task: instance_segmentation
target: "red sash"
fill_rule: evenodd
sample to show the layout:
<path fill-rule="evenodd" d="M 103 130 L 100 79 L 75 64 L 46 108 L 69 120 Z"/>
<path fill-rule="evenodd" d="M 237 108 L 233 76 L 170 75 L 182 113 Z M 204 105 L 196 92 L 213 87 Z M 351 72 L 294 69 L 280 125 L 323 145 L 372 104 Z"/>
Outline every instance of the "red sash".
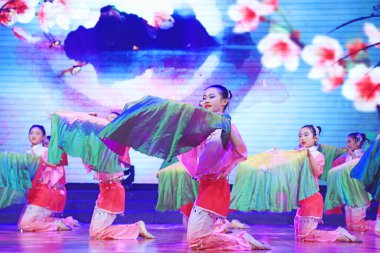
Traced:
<path fill-rule="evenodd" d="M 63 185 L 63 188 L 58 188 L 54 187 L 50 190 L 51 192 L 51 199 L 48 207 L 47 208 L 53 212 L 62 213 L 64 210 L 66 202 L 66 189 Z"/>
<path fill-rule="evenodd" d="M 194 205 L 194 202 L 191 202 L 187 204 L 181 206 L 179 210 L 180 210 L 181 213 L 187 217 L 190 217 L 191 212 Z"/>
<path fill-rule="evenodd" d="M 220 215 L 226 217 L 229 211 L 230 199 L 230 188 L 228 182 L 226 178 L 221 178 L 217 179 L 213 178 L 215 175 L 207 175 L 201 177 L 200 182 L 200 188 L 199 186 L 198 196 L 196 200 L 196 206 L 200 207 Z"/>
<path fill-rule="evenodd" d="M 324 205 L 323 204 L 323 199 L 322 195 L 318 192 L 311 196 L 298 202 L 299 203 L 300 207 L 297 211 L 297 215 L 302 216 L 306 216 L 317 217 L 322 218 Z"/>
<path fill-rule="evenodd" d="M 65 183 L 65 175 L 59 179 L 58 183 L 60 184 L 59 187 L 54 186 L 50 186 L 50 184 L 41 184 L 44 169 L 46 169 L 46 165 L 42 158 L 34 178 L 32 182 L 32 186 L 29 190 L 27 197 L 28 203 L 34 205 L 46 208 L 54 212 L 58 212 L 59 213 L 63 212 L 66 202 L 66 190 L 64 185 Z"/>
<path fill-rule="evenodd" d="M 104 210 L 115 213 L 123 213 L 125 209 L 125 190 L 121 183 L 118 181 L 103 181 L 105 182 L 100 182 L 99 185 L 100 192 L 98 196 L 97 202 L 96 202 L 98 207 Z"/>

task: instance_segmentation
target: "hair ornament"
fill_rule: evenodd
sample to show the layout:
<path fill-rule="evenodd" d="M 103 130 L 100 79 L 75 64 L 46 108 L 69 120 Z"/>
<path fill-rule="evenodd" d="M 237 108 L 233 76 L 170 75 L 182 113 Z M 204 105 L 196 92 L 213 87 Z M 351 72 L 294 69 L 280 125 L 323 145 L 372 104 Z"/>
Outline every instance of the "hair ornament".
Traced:
<path fill-rule="evenodd" d="M 316 135 L 319 135 L 320 132 L 318 127 L 313 125 L 313 127 L 315 131 Z"/>

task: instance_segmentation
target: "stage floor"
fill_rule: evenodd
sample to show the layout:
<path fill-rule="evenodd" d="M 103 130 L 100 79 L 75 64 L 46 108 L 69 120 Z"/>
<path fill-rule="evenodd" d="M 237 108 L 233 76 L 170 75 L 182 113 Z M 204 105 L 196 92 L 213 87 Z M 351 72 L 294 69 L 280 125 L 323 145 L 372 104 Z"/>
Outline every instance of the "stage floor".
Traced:
<path fill-rule="evenodd" d="M 148 224 L 146 228 L 158 238 L 151 240 L 140 239 L 136 240 L 111 240 L 105 241 L 89 240 L 88 233 L 89 224 L 84 224 L 79 228 L 77 228 L 72 231 L 58 232 L 30 233 L 20 233 L 15 225 L 0 225 L 0 252 L 29 252 L 33 253 L 52 252 L 69 252 L 73 253 L 90 252 L 164 252 L 168 253 L 175 252 L 192 252 L 188 248 L 186 241 L 186 235 L 185 230 L 182 225 L 168 224 L 169 225 Z M 363 233 L 354 233 L 364 241 L 360 244 L 346 243 L 298 243 L 293 240 L 293 226 L 287 225 L 253 225 L 249 231 L 256 238 L 264 241 L 272 246 L 272 251 L 257 251 L 260 252 L 304 252 L 311 253 L 318 252 L 329 253 L 376 252 L 380 252 L 380 237 L 375 236 L 373 232 Z M 322 225 L 322 229 L 334 229 Z M 240 232 L 240 230 L 235 230 L 234 233 Z"/>

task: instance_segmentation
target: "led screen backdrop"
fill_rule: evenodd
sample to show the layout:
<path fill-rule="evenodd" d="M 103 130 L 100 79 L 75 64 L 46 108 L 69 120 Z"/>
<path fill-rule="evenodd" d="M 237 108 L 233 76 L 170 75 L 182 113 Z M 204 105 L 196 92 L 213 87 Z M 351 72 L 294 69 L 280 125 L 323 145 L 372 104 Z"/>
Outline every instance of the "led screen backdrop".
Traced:
<path fill-rule="evenodd" d="M 159 1 L 155 0 L 129 1 L 52 0 L 48 1 L 26 0 L 0 1 L 0 99 L 0 151 L 25 152 L 29 145 L 28 130 L 32 124 L 43 124 L 50 133 L 49 114 L 58 111 L 96 112 L 100 116 L 106 116 L 109 111 L 121 110 L 125 103 L 150 95 L 179 100 L 197 105 L 206 86 L 213 84 L 223 84 L 231 90 L 233 95 L 228 112 L 239 129 L 251 155 L 273 148 L 292 149 L 298 145 L 298 131 L 301 125 L 314 124 L 322 126 L 321 143 L 344 147 L 346 134 L 355 131 L 362 131 L 373 137 L 379 130 L 379 114 L 376 107 L 380 102 L 380 45 L 380 7 L 378 1 L 327 1 L 259 0 Z M 132 160 L 136 168 L 136 183 L 157 183 L 155 175 L 162 161 L 132 151 Z M 91 175 L 87 175 L 79 159 L 71 159 L 67 171 L 68 182 L 93 182 Z M 337 27 L 349 21 L 354 21 L 341 27 Z M 107 8 L 100 10 L 106 5 L 115 5 Z"/>

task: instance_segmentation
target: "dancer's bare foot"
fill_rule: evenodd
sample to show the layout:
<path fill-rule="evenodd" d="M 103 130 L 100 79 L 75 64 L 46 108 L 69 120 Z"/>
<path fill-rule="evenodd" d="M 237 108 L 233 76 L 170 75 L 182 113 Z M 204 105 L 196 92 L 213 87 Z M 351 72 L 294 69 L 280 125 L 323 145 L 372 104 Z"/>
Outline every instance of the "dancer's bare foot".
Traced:
<path fill-rule="evenodd" d="M 256 250 L 269 250 L 272 248 L 269 245 L 263 242 L 261 242 L 257 240 L 249 234 L 248 233 L 244 233 L 244 236 L 247 241 L 251 244 L 251 249 Z"/>
<path fill-rule="evenodd" d="M 227 233 L 225 234 L 233 233 L 233 230 L 232 232 L 231 227 L 227 226 L 225 226 L 225 228 L 223 232 Z"/>
<path fill-rule="evenodd" d="M 62 220 L 59 220 L 57 223 L 57 228 L 58 226 L 57 230 L 60 231 L 67 231 L 72 230 L 72 228 L 63 223 Z"/>
<path fill-rule="evenodd" d="M 359 238 L 351 234 L 345 229 L 341 227 L 340 226 L 337 230 L 340 232 L 339 235 L 338 240 L 350 242 L 357 243 L 362 243 L 363 241 Z"/>
<path fill-rule="evenodd" d="M 239 220 L 233 219 L 230 223 L 231 228 L 240 229 L 248 229 L 249 227 L 248 225 L 240 222 Z"/>
<path fill-rule="evenodd" d="M 146 226 L 144 222 L 145 221 L 138 221 L 139 227 L 140 228 L 139 235 L 145 238 L 146 239 L 155 239 L 155 236 L 148 232 L 146 228 Z"/>
<path fill-rule="evenodd" d="M 62 219 L 63 223 L 71 227 L 79 227 L 81 226 L 78 220 L 73 219 L 73 217 L 71 216 L 67 217 Z"/>

